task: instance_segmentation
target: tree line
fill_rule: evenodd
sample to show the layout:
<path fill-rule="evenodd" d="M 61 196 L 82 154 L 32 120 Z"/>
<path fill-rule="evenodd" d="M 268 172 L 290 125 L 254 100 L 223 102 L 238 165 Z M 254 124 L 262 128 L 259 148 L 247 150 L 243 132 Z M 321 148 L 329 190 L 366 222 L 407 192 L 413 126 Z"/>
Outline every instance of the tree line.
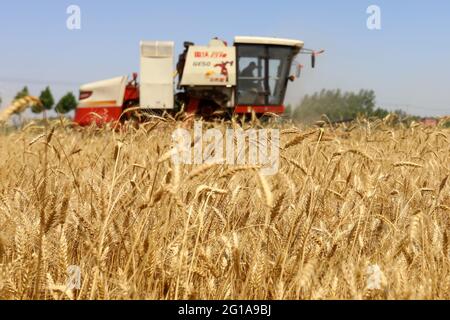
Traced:
<path fill-rule="evenodd" d="M 376 96 L 374 90 L 361 90 L 357 93 L 353 92 L 343 92 L 340 90 L 324 90 L 304 97 L 300 104 L 294 107 L 290 106 L 287 111 L 287 116 L 297 121 L 311 123 L 315 121 L 322 120 L 324 115 L 332 122 L 347 121 L 354 120 L 359 117 L 374 118 L 383 118 L 393 112 L 380 108 L 376 107 Z M 403 119 L 409 116 L 402 110 L 393 111 Z"/>
<path fill-rule="evenodd" d="M 36 114 L 53 110 L 60 114 L 66 114 L 73 110 L 77 108 L 77 100 L 73 93 L 69 92 L 60 99 L 56 104 L 52 93 L 50 87 L 47 86 L 40 94 L 39 98 L 42 104 L 42 107 L 37 106 L 33 106 L 31 109 L 32 112 Z M 30 95 L 27 85 L 23 89 L 16 94 L 15 99 L 16 100 Z"/>

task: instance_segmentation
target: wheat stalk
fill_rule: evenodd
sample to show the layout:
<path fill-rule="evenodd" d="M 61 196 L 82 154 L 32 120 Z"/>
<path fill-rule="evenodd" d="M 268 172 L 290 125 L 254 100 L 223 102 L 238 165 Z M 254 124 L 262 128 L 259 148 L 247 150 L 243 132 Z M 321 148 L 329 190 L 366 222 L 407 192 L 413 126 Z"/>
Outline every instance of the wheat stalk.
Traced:
<path fill-rule="evenodd" d="M 450 151 L 446 142 L 447 130 L 439 127 L 404 126 L 360 119 L 352 124 L 300 130 L 282 122 L 268 123 L 253 122 L 258 127 L 281 129 L 281 144 L 287 147 L 280 156 L 280 173 L 273 176 L 263 176 L 259 166 L 242 166 L 203 164 L 194 167 L 170 162 L 173 129 L 192 125 L 177 118 L 155 117 L 142 127 L 75 129 L 60 121 L 50 122 L 46 128 L 31 124 L 23 129 L 0 134 L 0 288 L 0 298 L 5 299 L 131 299 L 156 300 L 179 299 L 196 300 L 339 299 L 450 299 L 449 257 L 450 201 L 448 194 L 448 160 Z M 67 266 L 79 266 L 81 273 L 80 289 L 67 290 Z M 206 127 L 224 131 L 230 126 L 251 128 L 252 122 L 227 121 L 205 122 Z M 372 278 L 369 286 L 366 274 L 367 266 L 384 266 L 380 284 Z"/>
<path fill-rule="evenodd" d="M 38 98 L 31 96 L 27 96 L 13 101 L 10 106 L 9 106 L 1 113 L 0 114 L 0 123 L 8 121 L 9 119 L 12 115 L 17 114 L 23 113 L 26 109 L 35 106 L 41 106 L 42 108 L 42 104 Z"/>

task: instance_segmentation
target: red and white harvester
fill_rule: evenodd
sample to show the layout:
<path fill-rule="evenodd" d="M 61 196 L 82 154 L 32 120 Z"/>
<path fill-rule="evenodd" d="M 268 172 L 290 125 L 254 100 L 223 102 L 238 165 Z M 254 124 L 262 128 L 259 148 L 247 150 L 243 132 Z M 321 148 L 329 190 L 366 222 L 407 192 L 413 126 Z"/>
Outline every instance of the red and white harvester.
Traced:
<path fill-rule="evenodd" d="M 284 101 L 288 82 L 299 77 L 302 66 L 294 60 L 299 53 L 311 54 L 312 64 L 314 68 L 316 56 L 322 52 L 305 49 L 302 41 L 288 39 L 240 36 L 235 38 L 234 45 L 229 47 L 225 41 L 215 38 L 206 46 L 198 46 L 188 42 L 184 42 L 184 50 L 175 66 L 174 51 L 174 43 L 166 41 L 142 41 L 140 45 L 140 78 L 138 83 L 138 74 L 134 73 L 131 81 L 125 76 L 88 84 L 81 86 L 78 106 L 75 115 L 75 122 L 82 126 L 97 123 L 116 122 L 123 119 L 127 109 L 145 112 L 161 113 L 165 111 L 169 113 L 184 111 L 191 114 L 198 114 L 205 116 L 224 111 L 228 114 L 254 114 L 261 115 L 267 113 L 283 114 L 285 110 Z M 295 75 L 290 75 L 293 69 Z"/>

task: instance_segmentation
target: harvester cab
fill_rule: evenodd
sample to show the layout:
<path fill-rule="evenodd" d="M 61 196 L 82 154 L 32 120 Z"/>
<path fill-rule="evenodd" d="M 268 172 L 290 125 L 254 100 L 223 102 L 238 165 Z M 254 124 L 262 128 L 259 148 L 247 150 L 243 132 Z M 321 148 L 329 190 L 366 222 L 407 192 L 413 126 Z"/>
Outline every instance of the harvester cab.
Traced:
<path fill-rule="evenodd" d="M 246 37 L 236 37 L 235 42 L 237 61 L 238 78 L 236 90 L 236 113 L 248 113 L 253 111 L 258 114 L 269 112 L 280 114 L 284 113 L 284 107 L 283 105 L 289 79 L 294 80 L 290 75 L 295 57 L 299 54 L 304 45 L 302 41 L 272 38 Z"/>
<path fill-rule="evenodd" d="M 230 46 L 224 41 L 214 37 L 207 46 L 198 46 L 191 42 L 184 42 L 184 49 L 175 66 L 175 43 L 168 41 L 142 41 L 140 45 L 141 68 L 139 85 L 135 75 L 133 81 L 127 82 L 126 76 L 89 84 L 81 87 L 79 106 L 76 111 L 75 122 L 84 125 L 94 122 L 110 122 L 120 120 L 125 109 L 158 112 L 179 112 L 181 107 L 188 113 L 206 116 L 216 113 L 239 114 L 261 114 L 268 113 L 283 114 L 285 110 L 284 103 L 288 83 L 300 75 L 300 65 L 296 64 L 295 57 L 301 53 L 311 54 L 313 68 L 317 55 L 323 52 L 304 49 L 304 42 L 297 40 L 274 38 L 237 36 L 234 41 L 234 45 Z M 298 65 L 296 75 L 292 75 L 292 68 Z"/>

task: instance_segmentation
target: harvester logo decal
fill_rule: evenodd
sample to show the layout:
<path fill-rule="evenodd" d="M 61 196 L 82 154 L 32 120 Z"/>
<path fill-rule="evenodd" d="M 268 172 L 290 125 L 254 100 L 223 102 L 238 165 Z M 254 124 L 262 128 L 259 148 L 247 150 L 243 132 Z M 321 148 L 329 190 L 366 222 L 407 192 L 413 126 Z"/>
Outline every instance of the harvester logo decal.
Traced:
<path fill-rule="evenodd" d="M 219 64 L 217 64 L 213 67 L 219 67 L 221 68 L 221 72 L 220 74 L 225 77 L 227 83 L 228 81 L 229 83 L 229 73 L 227 65 L 233 66 L 234 64 L 234 62 L 232 61 L 226 61 L 228 62 L 223 62 Z"/>
<path fill-rule="evenodd" d="M 228 65 L 232 66 L 234 65 L 234 61 L 229 61 L 220 63 L 214 65 L 215 68 L 220 68 L 220 74 L 213 70 L 210 70 L 206 72 L 205 76 L 210 79 L 211 82 L 229 82 L 229 74 Z M 216 75 L 221 75 L 219 76 Z"/>

